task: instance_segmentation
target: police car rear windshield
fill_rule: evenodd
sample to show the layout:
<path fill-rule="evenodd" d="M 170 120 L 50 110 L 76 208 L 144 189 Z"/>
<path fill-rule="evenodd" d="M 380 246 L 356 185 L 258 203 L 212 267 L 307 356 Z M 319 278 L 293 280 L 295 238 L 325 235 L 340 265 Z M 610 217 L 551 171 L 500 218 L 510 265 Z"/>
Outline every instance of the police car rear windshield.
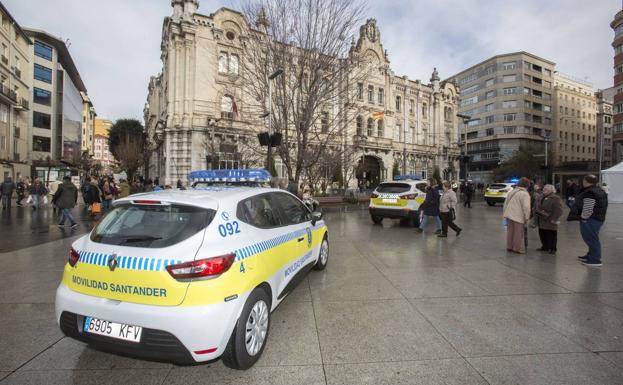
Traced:
<path fill-rule="evenodd" d="M 406 183 L 381 183 L 377 188 L 377 192 L 380 193 L 402 193 L 410 191 L 411 187 L 411 185 Z"/>
<path fill-rule="evenodd" d="M 91 233 L 91 240 L 99 243 L 132 247 L 153 248 L 167 247 L 179 243 L 201 231 L 209 225 L 215 214 L 214 210 L 182 205 L 139 205 L 125 204 L 114 208 Z"/>

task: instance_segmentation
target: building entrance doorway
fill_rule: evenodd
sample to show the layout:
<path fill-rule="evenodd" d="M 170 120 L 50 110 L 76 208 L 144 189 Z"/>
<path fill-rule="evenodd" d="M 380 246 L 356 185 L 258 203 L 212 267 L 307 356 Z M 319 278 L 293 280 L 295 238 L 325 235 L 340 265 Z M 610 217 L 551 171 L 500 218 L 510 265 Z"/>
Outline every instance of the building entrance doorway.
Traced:
<path fill-rule="evenodd" d="M 360 189 L 373 189 L 379 184 L 384 177 L 383 161 L 374 156 L 366 155 L 358 160 L 356 177 L 358 181 L 358 185 Z"/>

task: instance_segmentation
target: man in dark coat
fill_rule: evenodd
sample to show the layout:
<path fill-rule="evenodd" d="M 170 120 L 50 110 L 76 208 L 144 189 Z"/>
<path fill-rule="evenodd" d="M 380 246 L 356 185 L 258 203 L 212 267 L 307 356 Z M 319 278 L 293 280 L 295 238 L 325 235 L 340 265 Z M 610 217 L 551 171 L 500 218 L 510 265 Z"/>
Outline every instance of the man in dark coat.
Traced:
<path fill-rule="evenodd" d="M 474 187 L 472 183 L 473 182 L 468 181 L 464 187 L 465 201 L 464 199 L 463 207 L 471 208 L 471 204 L 472 198 L 474 194 Z"/>
<path fill-rule="evenodd" d="M 578 257 L 585 266 L 596 267 L 602 266 L 601 255 L 601 244 L 599 238 L 599 232 L 605 220 L 608 206 L 608 198 L 606 193 L 597 185 L 599 179 L 594 175 L 586 175 L 583 180 L 583 188 L 577 197 L 572 210 L 580 216 L 580 229 L 581 235 L 588 248 L 588 253 L 584 256 Z"/>
<path fill-rule="evenodd" d="M 69 219 L 72 229 L 78 226 L 70 211 L 76 206 L 78 196 L 78 190 L 72 182 L 70 176 L 64 176 L 62 184 L 58 188 L 51 201 L 62 211 L 62 216 L 58 226 L 64 228 L 65 220 Z"/>
<path fill-rule="evenodd" d="M 423 232 L 428 220 L 428 217 L 433 217 L 436 221 L 437 226 L 437 230 L 434 234 L 441 234 L 441 230 L 442 224 L 439 216 L 440 214 L 440 195 L 438 185 L 430 178 L 426 194 L 425 200 L 420 208 L 423 212 L 422 220 L 421 220 L 419 228 L 417 230 L 419 233 Z"/>
<path fill-rule="evenodd" d="M 27 186 L 23 179 L 21 178 L 20 178 L 16 186 L 17 200 L 17 206 L 22 207 L 21 201 L 24 199 L 26 194 Z"/>
<path fill-rule="evenodd" d="M 2 197 L 2 204 L 4 210 L 10 208 L 12 195 L 16 188 L 16 186 L 11 177 L 7 177 L 0 187 L 0 194 Z"/>
<path fill-rule="evenodd" d="M 539 251 L 545 251 L 551 254 L 555 254 L 557 249 L 557 233 L 559 220 L 563 212 L 563 207 L 562 200 L 555 192 L 555 185 L 547 184 L 542 188 L 542 193 L 536 199 L 538 199 L 534 207 L 534 217 L 535 223 L 538 227 L 539 236 L 542 244 L 541 248 L 537 249 Z"/>

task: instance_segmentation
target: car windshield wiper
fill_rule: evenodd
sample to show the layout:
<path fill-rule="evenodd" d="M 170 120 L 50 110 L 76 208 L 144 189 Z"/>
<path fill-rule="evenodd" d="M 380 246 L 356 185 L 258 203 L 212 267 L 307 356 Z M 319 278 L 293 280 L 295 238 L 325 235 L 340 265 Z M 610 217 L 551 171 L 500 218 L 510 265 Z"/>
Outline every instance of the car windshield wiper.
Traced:
<path fill-rule="evenodd" d="M 124 237 L 120 240 L 124 243 L 130 243 L 148 241 L 153 241 L 162 239 L 162 237 L 156 237 L 148 235 L 133 235 L 135 236 L 130 236 Z"/>

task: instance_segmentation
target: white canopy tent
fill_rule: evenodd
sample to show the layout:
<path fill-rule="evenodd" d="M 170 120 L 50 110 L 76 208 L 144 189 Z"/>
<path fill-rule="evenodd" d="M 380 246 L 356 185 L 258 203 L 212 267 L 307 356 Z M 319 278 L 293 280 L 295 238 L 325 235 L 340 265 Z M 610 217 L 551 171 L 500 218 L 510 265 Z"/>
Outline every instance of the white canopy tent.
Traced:
<path fill-rule="evenodd" d="M 608 199 L 610 203 L 623 203 L 623 162 L 622 162 L 614 166 L 601 172 L 601 178 L 602 182 L 606 184 L 608 193 Z"/>

